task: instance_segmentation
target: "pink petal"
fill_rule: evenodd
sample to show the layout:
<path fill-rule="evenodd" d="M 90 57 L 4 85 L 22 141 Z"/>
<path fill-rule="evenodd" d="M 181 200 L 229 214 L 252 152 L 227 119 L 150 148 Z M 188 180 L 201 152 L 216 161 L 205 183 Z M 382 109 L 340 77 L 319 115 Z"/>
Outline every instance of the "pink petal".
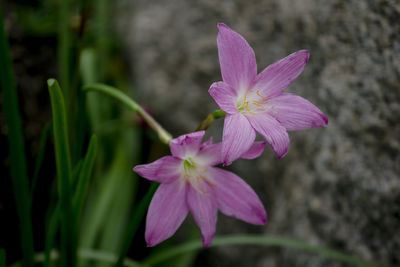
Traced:
<path fill-rule="evenodd" d="M 221 157 L 222 143 L 215 143 L 217 144 L 212 144 L 204 147 L 204 148 L 200 150 L 200 152 L 196 155 L 195 160 L 197 162 L 203 166 L 213 166 L 221 163 Z"/>
<path fill-rule="evenodd" d="M 257 77 L 253 90 L 260 90 L 261 95 L 271 98 L 280 94 L 284 90 L 300 75 L 308 61 L 309 57 L 309 52 L 306 50 L 300 50 L 280 60 L 269 66 L 260 73 Z"/>
<path fill-rule="evenodd" d="M 148 246 L 154 246 L 168 238 L 174 234 L 185 218 L 188 212 L 188 208 L 185 200 L 186 192 L 185 184 L 180 180 L 176 180 L 175 182 L 167 184 L 161 184 L 157 190 L 150 204 L 146 220 L 146 225 L 145 238 Z"/>
<path fill-rule="evenodd" d="M 267 219 L 266 212 L 262 203 L 252 188 L 239 177 L 232 173 L 218 168 L 209 168 L 207 175 L 209 177 L 213 177 L 212 182 L 216 184 L 213 188 L 219 210 L 226 215 L 231 216 L 249 223 L 260 225 L 264 225 Z"/>
<path fill-rule="evenodd" d="M 217 39 L 218 50 L 222 76 L 224 82 L 228 83 L 231 87 L 237 91 L 240 90 L 245 90 L 249 89 L 257 74 L 257 67 L 254 52 L 245 39 L 240 35 L 232 30 L 224 24 L 220 23 L 218 26 L 219 31 Z"/>
<path fill-rule="evenodd" d="M 232 114 L 238 112 L 235 101 L 236 97 L 236 93 L 231 87 L 231 86 L 224 82 L 216 82 L 211 85 L 211 86 L 208 92 L 213 98 L 217 104 L 220 108 L 228 113 Z"/>
<path fill-rule="evenodd" d="M 200 148 L 203 148 L 207 146 L 212 144 L 213 140 L 213 139 L 212 135 L 208 140 L 201 144 Z"/>
<path fill-rule="evenodd" d="M 170 142 L 170 147 L 172 155 L 179 158 L 183 159 L 187 157 L 195 156 L 199 150 L 201 146 L 201 141 L 205 133 L 205 131 L 197 131 L 199 132 L 195 132 L 188 134 L 186 134 L 174 139 Z"/>
<path fill-rule="evenodd" d="M 227 114 L 225 118 L 224 125 L 223 133 L 222 150 L 222 161 L 224 165 L 228 165 L 238 158 L 243 154 L 249 150 L 254 141 L 256 135 L 254 130 L 245 116 L 240 113 L 234 114 Z"/>
<path fill-rule="evenodd" d="M 190 211 L 196 223 L 200 229 L 201 233 L 203 246 L 206 247 L 210 246 L 215 232 L 217 219 L 217 209 L 214 197 L 211 195 L 212 191 L 207 185 L 206 183 L 203 183 L 203 187 L 208 191 L 206 192 L 200 192 L 195 189 L 188 183 L 187 190 L 187 202 Z"/>
<path fill-rule="evenodd" d="M 261 114 L 248 116 L 249 121 L 256 131 L 262 135 L 270 145 L 279 158 L 281 158 L 287 154 L 289 147 L 290 142 L 288 134 L 286 130 L 276 119 L 265 113 Z"/>
<path fill-rule="evenodd" d="M 241 155 L 241 158 L 246 159 L 254 159 L 260 156 L 264 150 L 265 148 L 266 143 L 264 142 L 254 142 L 253 144 L 248 151 Z"/>
<path fill-rule="evenodd" d="M 148 164 L 138 165 L 133 168 L 134 171 L 141 176 L 149 180 L 154 181 L 161 183 L 169 183 L 179 178 L 180 174 L 180 165 L 182 164 L 182 160 L 172 156 L 165 156 L 153 162 Z"/>
<path fill-rule="evenodd" d="M 314 105 L 310 102 L 302 97 L 290 94 L 283 94 L 273 98 L 268 101 L 268 107 L 270 110 L 269 114 L 276 118 L 287 130 L 300 130 L 323 126 L 327 126 L 328 120 L 321 110 L 320 110 Z"/>

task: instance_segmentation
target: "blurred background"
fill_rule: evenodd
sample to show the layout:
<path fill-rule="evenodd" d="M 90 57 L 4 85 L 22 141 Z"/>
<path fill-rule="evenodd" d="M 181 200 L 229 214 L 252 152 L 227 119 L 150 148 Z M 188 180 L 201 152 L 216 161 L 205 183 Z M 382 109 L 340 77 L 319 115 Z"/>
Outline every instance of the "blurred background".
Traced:
<path fill-rule="evenodd" d="M 99 151 L 81 229 L 81 245 L 111 251 L 117 251 L 129 219 L 133 203 L 144 195 L 149 185 L 144 179 L 135 177 L 131 170 L 134 165 L 152 161 L 169 151 L 156 141 L 156 136 L 122 105 L 103 96 L 82 94 L 79 89 L 81 85 L 93 82 L 102 82 L 119 88 L 148 108 L 157 120 L 175 136 L 190 132 L 217 106 L 207 92 L 212 82 L 221 80 L 216 41 L 218 22 L 223 22 L 243 36 L 254 49 L 259 70 L 297 50 L 306 49 L 310 51 L 310 59 L 303 73 L 287 90 L 308 99 L 329 117 L 328 127 L 290 133 L 291 144 L 288 156 L 278 160 L 270 148 L 266 149 L 261 157 L 253 161 L 237 160 L 230 168 L 253 187 L 266 207 L 269 220 L 265 226 L 253 226 L 220 214 L 216 234 L 247 233 L 279 235 L 329 247 L 390 266 L 400 266 L 400 1 L 319 0 L 191 1 L 180 0 L 98 1 L 2 0 L 5 28 L 8 35 L 23 125 L 29 175 L 38 179 L 33 190 L 32 211 L 36 252 L 43 250 L 49 217 L 56 198 L 54 154 L 51 137 L 41 142 L 44 130 L 51 120 L 51 109 L 46 80 L 51 77 L 60 78 L 62 86 L 75 89 L 68 99 L 73 160 L 77 161 L 86 150 L 89 134 L 96 133 L 99 138 Z M 183 261 L 188 266 L 352 266 L 323 257 L 290 249 L 249 246 L 231 246 L 214 248 L 191 254 Z M 2 178 L 0 184 L 0 247 L 6 248 L 8 264 L 21 258 L 17 216 L 9 173 L 7 129 L 1 107 L 1 154 Z M 140 259 L 152 252 L 145 246 L 142 225 L 129 252 L 131 258 Z M 192 219 L 188 219 L 170 242 L 178 244 L 190 237 L 198 238 Z M 207 135 L 219 140 L 222 133 L 223 119 L 211 125 Z M 40 151 L 44 151 L 43 162 L 39 170 L 34 166 Z M 67 17 L 67 36 L 60 29 L 60 19 Z M 66 15 L 59 11 L 60 2 L 69 6 Z M 61 39 L 68 45 L 60 48 Z"/>

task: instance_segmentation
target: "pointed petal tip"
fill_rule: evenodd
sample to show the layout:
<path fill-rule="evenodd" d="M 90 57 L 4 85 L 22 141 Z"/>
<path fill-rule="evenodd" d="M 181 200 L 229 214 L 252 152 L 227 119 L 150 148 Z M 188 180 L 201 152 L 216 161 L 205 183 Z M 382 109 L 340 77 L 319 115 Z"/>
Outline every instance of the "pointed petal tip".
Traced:
<path fill-rule="evenodd" d="M 229 27 L 224 23 L 217 23 L 217 26 L 220 31 L 222 29 L 220 28 L 225 28 L 229 29 Z"/>
<path fill-rule="evenodd" d="M 277 154 L 277 158 L 280 159 L 284 157 L 285 157 L 288 152 L 287 150 L 286 152 L 285 152 L 281 154 Z"/>
<path fill-rule="evenodd" d="M 210 247 L 210 246 L 212 243 L 213 236 L 209 236 L 211 237 L 202 237 L 202 244 L 204 248 L 206 248 Z"/>
<path fill-rule="evenodd" d="M 305 63 L 308 63 L 310 55 L 309 51 L 304 49 L 302 50 L 298 50 L 300 51 L 294 52 L 298 55 L 302 55 L 304 58 Z"/>
<path fill-rule="evenodd" d="M 322 118 L 324 122 L 324 124 L 322 126 L 326 127 L 328 124 L 328 119 L 326 115 L 322 114 Z"/>

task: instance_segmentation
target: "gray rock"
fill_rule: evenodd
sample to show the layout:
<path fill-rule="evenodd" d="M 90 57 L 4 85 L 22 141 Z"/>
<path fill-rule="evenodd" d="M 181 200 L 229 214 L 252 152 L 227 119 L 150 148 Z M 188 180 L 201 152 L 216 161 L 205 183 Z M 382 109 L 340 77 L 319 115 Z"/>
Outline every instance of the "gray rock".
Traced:
<path fill-rule="evenodd" d="M 325 112 L 329 119 L 329 127 L 290 133 L 291 147 L 288 156 L 278 161 L 270 149 L 266 149 L 262 157 L 256 160 L 235 162 L 231 168 L 253 186 L 263 201 L 269 214 L 269 221 L 265 227 L 255 227 L 221 215 L 218 227 L 218 234 L 253 232 L 285 236 L 332 248 L 388 265 L 400 265 L 400 22 L 400 3 L 396 1 L 321 0 L 221 1 L 202 0 L 198 1 L 173 0 L 169 1 L 156 0 L 152 1 L 139 1 L 127 11 L 126 6 L 116 22 L 131 62 L 133 82 L 137 87 L 140 100 L 151 108 L 165 127 L 176 135 L 192 131 L 205 116 L 217 107 L 207 91 L 212 82 L 221 80 L 216 44 L 217 22 L 224 22 L 246 38 L 255 51 L 260 71 L 268 65 L 296 50 L 308 49 L 312 55 L 304 72 L 288 90 L 307 98 Z M 227 247 L 207 251 L 198 261 L 212 266 L 349 266 L 336 261 L 290 249 L 250 247 Z M 220 139 L 223 125 L 219 122 L 211 128 L 210 134 Z"/>

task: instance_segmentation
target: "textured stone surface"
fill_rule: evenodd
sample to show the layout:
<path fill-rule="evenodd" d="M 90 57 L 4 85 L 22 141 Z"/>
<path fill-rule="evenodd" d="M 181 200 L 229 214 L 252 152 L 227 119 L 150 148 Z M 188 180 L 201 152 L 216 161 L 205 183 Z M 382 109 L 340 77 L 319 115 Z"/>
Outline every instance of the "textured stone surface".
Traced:
<path fill-rule="evenodd" d="M 136 1 L 136 5 L 130 9 L 124 6 L 124 11 L 117 24 L 131 62 L 133 81 L 137 86 L 140 99 L 150 107 L 166 127 L 176 135 L 192 131 L 203 118 L 216 107 L 207 91 L 212 82 L 221 80 L 216 46 L 217 22 L 224 22 L 245 37 L 255 50 L 259 70 L 294 51 L 307 48 L 312 56 L 302 76 L 288 90 L 309 99 L 329 116 L 329 127 L 291 133 L 291 148 L 285 159 L 277 160 L 270 149 L 266 150 L 261 158 L 254 161 L 238 161 L 231 167 L 255 188 L 265 204 L 269 215 L 269 223 L 264 227 L 254 227 L 220 215 L 218 234 L 253 232 L 281 235 L 323 245 L 389 265 L 400 265 L 400 13 L 400 3 L 396 1 L 323 0 L 219 1 L 204 0 L 198 1 L 175 0 L 171 1 Z M 201 254 L 197 265 L 228 266 L 258 266 L 347 266 L 338 262 L 293 250 L 252 247 L 240 248 L 236 247 L 215 249 Z M 211 133 L 220 139 L 222 122 L 211 127 Z"/>

